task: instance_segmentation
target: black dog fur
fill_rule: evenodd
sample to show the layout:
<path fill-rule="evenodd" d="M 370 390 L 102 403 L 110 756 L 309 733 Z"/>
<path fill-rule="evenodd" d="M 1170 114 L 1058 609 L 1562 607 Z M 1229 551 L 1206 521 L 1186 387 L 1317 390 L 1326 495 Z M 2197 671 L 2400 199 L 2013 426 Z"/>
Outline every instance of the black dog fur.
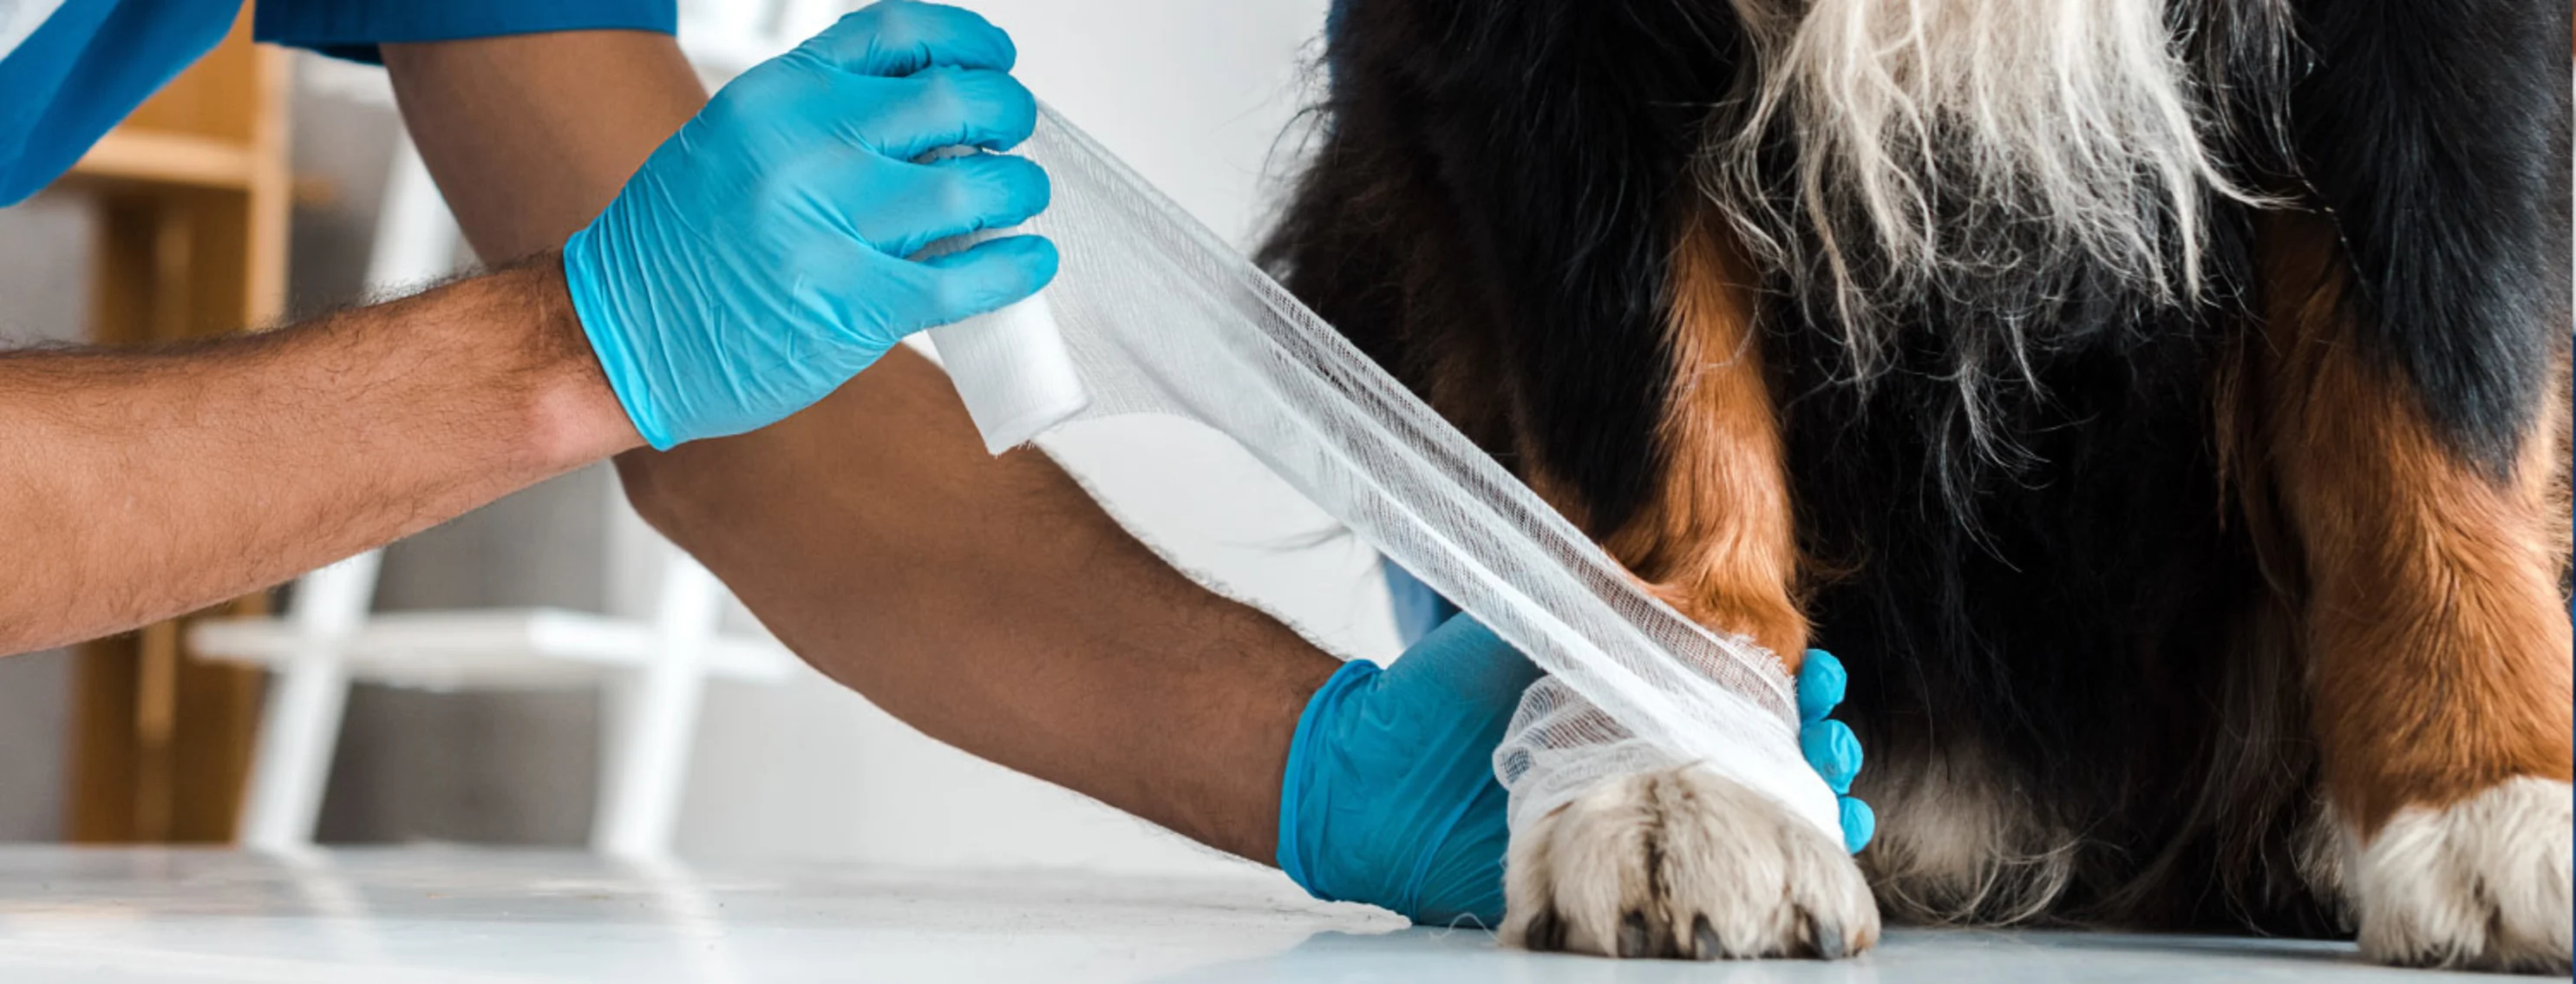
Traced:
<path fill-rule="evenodd" d="M 2220 368 L 2238 345 L 2260 342 L 2251 205 L 2215 200 L 2201 300 L 2163 305 L 2087 268 L 2011 271 L 1999 292 L 2053 298 L 2051 336 L 2031 350 L 2036 385 L 2004 379 L 1990 397 L 2013 455 L 1979 454 L 1952 373 L 1973 347 L 1993 345 L 1984 295 L 1970 289 L 1916 302 L 1889 373 L 1856 387 L 1839 334 L 1774 271 L 1759 322 L 1785 437 L 1802 549 L 1841 576 L 1807 585 L 1816 641 L 1854 671 L 1849 713 L 1874 759 L 1859 794 L 1869 798 L 1895 775 L 1978 759 L 1982 780 L 2028 812 L 2065 878 L 2036 913 L 2018 907 L 2031 893 L 1929 900 L 1897 916 L 2331 934 L 2344 918 L 2300 862 L 2315 820 L 2317 769 L 2296 665 L 2260 656 L 2279 624 L 2246 499 L 2221 468 Z M 1315 155 L 1262 258 L 1306 302 L 1508 464 L 1539 462 L 1578 490 L 1596 535 L 1618 528 L 1643 503 L 1663 461 L 1656 434 L 1671 393 L 1665 278 L 1675 216 L 1687 210 L 1703 135 L 1744 116 L 1750 40 L 1725 0 L 1348 0 L 1329 50 L 1333 82 Z M 2226 166 L 2251 186 L 2334 216 L 2352 261 L 2371 357 L 2401 370 L 2456 453 L 2502 471 L 2545 396 L 2549 354 L 2565 350 L 2569 310 L 2569 7 L 2503 0 L 2300 0 L 2276 63 L 2200 67 L 2224 84 Z M 2173 4 L 2178 37 L 2230 30 L 2233 0 Z"/>

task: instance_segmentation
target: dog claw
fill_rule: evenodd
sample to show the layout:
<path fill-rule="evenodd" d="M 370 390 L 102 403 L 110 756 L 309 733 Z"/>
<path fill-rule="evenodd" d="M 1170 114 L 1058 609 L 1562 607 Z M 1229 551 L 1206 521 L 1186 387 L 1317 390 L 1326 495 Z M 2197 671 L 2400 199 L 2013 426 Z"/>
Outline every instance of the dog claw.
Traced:
<path fill-rule="evenodd" d="M 1839 926 L 1819 923 L 1810 916 L 1808 922 L 1813 937 L 1815 954 L 1824 960 L 1839 960 L 1848 955 L 1845 936 Z"/>
<path fill-rule="evenodd" d="M 1620 935 L 1619 946 L 1620 956 L 1628 958 L 1642 958 L 1652 956 L 1653 935 L 1643 912 L 1631 911 L 1624 917 Z"/>
<path fill-rule="evenodd" d="M 1693 936 L 1695 948 L 1695 959 L 1706 961 L 1718 960 L 1725 955 L 1722 943 L 1705 915 L 1695 917 L 1693 928 Z"/>
<path fill-rule="evenodd" d="M 1525 945 L 1534 950 L 1543 951 L 1562 951 L 1565 947 L 1563 924 L 1555 910 L 1551 907 L 1542 909 L 1532 919 L 1525 932 Z"/>

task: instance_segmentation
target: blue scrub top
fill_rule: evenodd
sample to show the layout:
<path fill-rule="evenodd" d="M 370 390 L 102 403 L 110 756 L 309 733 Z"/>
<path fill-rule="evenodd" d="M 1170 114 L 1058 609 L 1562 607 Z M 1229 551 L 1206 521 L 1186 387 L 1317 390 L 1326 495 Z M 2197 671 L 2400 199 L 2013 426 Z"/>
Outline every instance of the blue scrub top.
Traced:
<path fill-rule="evenodd" d="M 144 100 L 222 40 L 240 10 L 239 0 L 65 0 L 18 48 L 0 58 L 0 207 L 17 203 L 51 182 Z M 253 25 L 256 39 L 363 61 L 377 61 L 377 43 L 447 40 L 564 30 L 630 29 L 672 34 L 676 27 L 676 0 L 259 0 Z"/>

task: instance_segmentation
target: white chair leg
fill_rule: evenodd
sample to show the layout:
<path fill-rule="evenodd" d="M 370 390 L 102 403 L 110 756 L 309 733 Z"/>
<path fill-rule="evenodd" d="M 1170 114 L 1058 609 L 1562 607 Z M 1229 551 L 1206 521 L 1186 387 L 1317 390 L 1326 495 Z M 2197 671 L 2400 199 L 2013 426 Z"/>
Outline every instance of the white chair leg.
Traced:
<path fill-rule="evenodd" d="M 607 709 L 616 733 L 603 750 L 607 760 L 592 834 L 592 849 L 606 855 L 628 858 L 655 858 L 668 856 L 685 787 L 687 768 L 704 689 L 703 655 L 713 640 L 721 614 L 722 586 L 697 562 L 677 553 L 668 561 L 655 622 L 654 650 L 649 662 L 629 685 L 604 690 L 604 701 L 622 705 Z"/>
<path fill-rule="evenodd" d="M 374 592 L 381 554 L 370 551 L 307 575 L 299 581 L 291 619 L 302 642 L 292 663 L 280 673 L 265 704 L 241 820 L 241 843 L 250 849 L 275 853 L 291 852 L 311 845 L 337 739 L 349 685 L 340 647 L 365 619 Z"/>
<path fill-rule="evenodd" d="M 377 222 L 364 288 L 373 297 L 382 298 L 417 289 L 452 272 L 456 250 L 462 234 L 412 141 L 400 135 L 389 165 L 385 188 L 379 202 Z"/>

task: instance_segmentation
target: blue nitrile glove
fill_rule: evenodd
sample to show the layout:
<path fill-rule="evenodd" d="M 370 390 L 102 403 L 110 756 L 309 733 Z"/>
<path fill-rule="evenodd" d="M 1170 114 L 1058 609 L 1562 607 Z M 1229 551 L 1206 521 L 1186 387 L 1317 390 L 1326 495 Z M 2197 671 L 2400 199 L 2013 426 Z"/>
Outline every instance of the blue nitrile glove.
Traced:
<path fill-rule="evenodd" d="M 566 243 L 562 265 L 576 312 L 615 392 L 640 434 L 656 448 L 761 428 L 820 400 L 913 332 L 1003 307 L 1044 287 L 1058 268 L 1053 245 L 1032 235 L 1000 238 L 934 259 L 908 259 L 934 240 L 1018 224 L 1044 208 L 1050 194 L 1044 171 L 1024 159 L 987 153 L 914 163 L 932 151 L 955 146 L 1007 150 L 1032 134 L 1036 112 L 1033 96 L 1007 73 L 1017 56 L 1009 37 L 973 13 L 950 7 L 890 0 L 851 14 L 791 52 L 744 72 L 650 156 L 601 216 Z"/>
<path fill-rule="evenodd" d="M 1504 908 L 1502 867 L 1508 843 L 1507 794 L 1493 773 L 1492 756 L 1524 691 L 1543 674 L 1476 620 L 1462 614 L 1425 636 L 1388 670 L 1362 659 L 1345 664 L 1310 699 L 1292 739 L 1282 793 L 1278 865 L 1317 898 L 1378 904 L 1424 924 L 1447 925 L 1468 917 L 1498 927 Z M 1837 731 L 1841 738 L 1801 744 L 1839 793 L 1859 767 L 1858 746 L 1839 722 L 1807 731 Z M 1867 841 L 1868 808 L 1846 797 L 1843 811 L 1847 844 Z M 1841 667 L 1824 655 L 1834 677 L 1830 696 L 1839 700 Z M 1802 672 L 1801 717 L 1807 716 L 1805 676 Z M 1856 815 L 1864 825 L 1855 837 L 1851 824 Z M 1815 758 L 1818 746 L 1829 751 L 1830 760 Z"/>
<path fill-rule="evenodd" d="M 1501 869 L 1508 842 L 1506 792 L 1495 776 L 1492 758 L 1524 691 L 1543 673 L 1474 618 L 1461 614 L 1424 636 L 1386 671 L 1367 659 L 1347 662 L 1310 699 L 1292 739 L 1282 793 L 1278 864 L 1294 881 L 1318 898 L 1377 904 L 1425 924 L 1446 925 L 1468 915 L 1498 928 L 1504 904 Z"/>

